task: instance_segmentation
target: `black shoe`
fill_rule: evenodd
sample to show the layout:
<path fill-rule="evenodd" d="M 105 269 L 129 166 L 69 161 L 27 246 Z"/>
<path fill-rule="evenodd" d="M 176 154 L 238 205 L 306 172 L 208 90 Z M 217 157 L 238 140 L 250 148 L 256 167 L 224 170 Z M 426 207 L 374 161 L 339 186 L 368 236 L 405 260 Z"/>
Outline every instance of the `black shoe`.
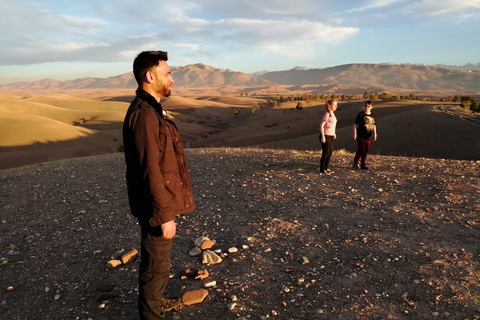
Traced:
<path fill-rule="evenodd" d="M 181 305 L 181 298 L 162 298 L 162 299 L 159 306 L 162 311 L 164 312 L 171 311 L 171 310 L 179 308 Z"/>
<path fill-rule="evenodd" d="M 365 165 L 361 165 L 361 169 L 369 169 L 369 167 Z"/>

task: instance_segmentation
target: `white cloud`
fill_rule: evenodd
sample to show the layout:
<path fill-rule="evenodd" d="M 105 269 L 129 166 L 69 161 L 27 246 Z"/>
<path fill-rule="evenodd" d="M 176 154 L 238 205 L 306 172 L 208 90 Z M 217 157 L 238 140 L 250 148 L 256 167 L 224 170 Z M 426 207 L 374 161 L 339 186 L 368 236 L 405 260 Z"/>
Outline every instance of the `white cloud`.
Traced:
<path fill-rule="evenodd" d="M 480 0 L 423 0 L 421 1 L 417 1 L 406 5 L 404 9 L 407 13 L 415 14 L 438 15 L 443 15 L 468 9 L 480 9 Z"/>
<path fill-rule="evenodd" d="M 369 10 L 372 9 L 376 9 L 384 7 L 390 6 L 396 3 L 401 2 L 401 0 L 371 0 L 364 5 L 360 7 L 349 10 L 350 12 L 363 11 Z"/>
<path fill-rule="evenodd" d="M 360 30 L 356 28 L 338 27 L 327 26 L 321 23 L 302 20 L 261 20 L 233 19 L 231 20 L 223 20 L 212 24 L 215 30 L 223 30 L 218 33 L 219 41 L 232 44 L 249 46 L 273 52 L 281 55 L 290 59 L 297 59 L 306 60 L 315 58 L 318 45 L 332 45 L 337 44 Z"/>
<path fill-rule="evenodd" d="M 84 35 L 89 32 L 95 31 L 108 25 L 108 23 L 102 19 L 90 17 L 81 17 L 64 14 L 56 14 L 51 10 L 40 7 L 32 3 L 23 1 L 0 1 L 2 16 L 0 20 L 0 27 L 1 33 L 12 33 L 41 34 L 48 33 L 62 35 L 62 34 L 77 35 Z"/>

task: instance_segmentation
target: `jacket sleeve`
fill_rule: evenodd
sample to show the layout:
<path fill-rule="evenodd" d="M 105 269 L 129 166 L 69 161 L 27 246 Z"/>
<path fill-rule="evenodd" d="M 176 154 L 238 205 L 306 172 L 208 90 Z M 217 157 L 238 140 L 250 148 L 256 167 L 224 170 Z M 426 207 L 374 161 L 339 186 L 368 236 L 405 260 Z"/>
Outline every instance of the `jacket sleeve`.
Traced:
<path fill-rule="evenodd" d="M 166 136 L 160 134 L 160 126 L 156 111 L 152 108 L 145 108 L 137 111 L 131 118 L 131 125 L 134 136 L 139 158 L 139 162 L 143 175 L 143 184 L 146 185 L 152 202 L 152 217 L 149 222 L 154 227 L 175 219 L 175 215 L 172 208 L 172 200 L 170 195 L 165 189 L 162 171 L 160 165 L 165 143 Z"/>

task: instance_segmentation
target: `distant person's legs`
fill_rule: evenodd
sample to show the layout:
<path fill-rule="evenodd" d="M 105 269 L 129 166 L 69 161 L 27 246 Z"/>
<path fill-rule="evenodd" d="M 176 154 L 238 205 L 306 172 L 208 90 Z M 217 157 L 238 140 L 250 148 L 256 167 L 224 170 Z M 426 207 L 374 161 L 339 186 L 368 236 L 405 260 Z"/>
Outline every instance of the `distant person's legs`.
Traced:
<path fill-rule="evenodd" d="M 327 154 L 324 169 L 327 170 L 329 169 L 330 160 L 333 153 L 334 137 L 332 136 L 326 136 L 327 152 Z"/>
<path fill-rule="evenodd" d="M 362 152 L 361 159 L 361 168 L 364 169 L 368 169 L 368 167 L 366 165 L 366 161 L 368 152 L 370 148 L 371 141 L 363 139 L 364 141 L 363 154 Z"/>
<path fill-rule="evenodd" d="M 322 150 L 322 154 L 320 162 L 320 171 L 321 173 L 325 172 L 326 168 L 327 156 L 328 149 L 327 147 L 327 143 L 325 142 L 326 143 L 319 141 L 321 142 Z M 320 138 L 321 140 L 321 135 Z"/>
<path fill-rule="evenodd" d="M 354 160 L 353 168 L 358 169 L 360 168 L 358 164 L 360 159 L 361 159 L 361 164 L 362 168 L 366 168 L 366 162 L 367 156 L 370 146 L 370 141 L 362 138 L 357 138 L 357 151 Z"/>

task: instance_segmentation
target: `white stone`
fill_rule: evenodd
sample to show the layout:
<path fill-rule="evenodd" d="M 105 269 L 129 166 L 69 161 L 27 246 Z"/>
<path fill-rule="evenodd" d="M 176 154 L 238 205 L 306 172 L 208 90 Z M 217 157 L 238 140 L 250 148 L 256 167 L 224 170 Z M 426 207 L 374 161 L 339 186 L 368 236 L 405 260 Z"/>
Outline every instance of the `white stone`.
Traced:
<path fill-rule="evenodd" d="M 212 287 L 216 286 L 216 281 L 212 281 L 205 283 L 205 284 L 204 286 L 208 288 L 208 287 Z"/>

